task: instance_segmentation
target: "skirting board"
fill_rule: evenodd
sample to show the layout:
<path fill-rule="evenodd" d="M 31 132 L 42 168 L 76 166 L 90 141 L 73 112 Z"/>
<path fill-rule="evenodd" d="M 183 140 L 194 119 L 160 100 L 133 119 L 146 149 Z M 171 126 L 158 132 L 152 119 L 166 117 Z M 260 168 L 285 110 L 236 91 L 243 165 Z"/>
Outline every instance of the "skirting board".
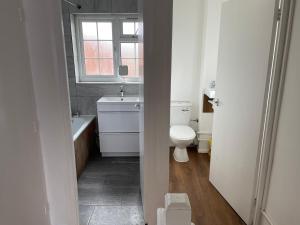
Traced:
<path fill-rule="evenodd" d="M 201 153 L 208 153 L 209 149 L 209 146 L 208 141 L 211 137 L 211 134 L 209 133 L 198 133 L 198 142 L 199 140 L 198 148 L 198 152 Z"/>
<path fill-rule="evenodd" d="M 274 225 L 274 223 L 272 223 L 270 218 L 266 212 L 264 211 L 262 211 L 261 221 L 260 224 L 263 225 Z"/>

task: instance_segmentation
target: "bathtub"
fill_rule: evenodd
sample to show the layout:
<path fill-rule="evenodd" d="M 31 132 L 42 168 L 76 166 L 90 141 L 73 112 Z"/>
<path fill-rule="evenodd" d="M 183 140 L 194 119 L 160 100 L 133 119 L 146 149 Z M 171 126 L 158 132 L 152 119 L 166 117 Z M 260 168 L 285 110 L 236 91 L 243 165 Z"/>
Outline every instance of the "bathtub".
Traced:
<path fill-rule="evenodd" d="M 89 157 L 92 151 L 95 150 L 96 142 L 95 132 L 96 126 L 96 121 L 95 116 L 85 115 L 80 116 L 72 117 L 72 130 L 74 146 L 76 167 L 77 176 L 78 178 L 83 171 L 86 166 Z"/>
<path fill-rule="evenodd" d="M 72 117 L 72 129 L 73 141 L 75 141 L 80 135 L 92 122 L 95 118 L 95 116 L 89 115 L 82 115 L 80 116 L 76 116 Z"/>

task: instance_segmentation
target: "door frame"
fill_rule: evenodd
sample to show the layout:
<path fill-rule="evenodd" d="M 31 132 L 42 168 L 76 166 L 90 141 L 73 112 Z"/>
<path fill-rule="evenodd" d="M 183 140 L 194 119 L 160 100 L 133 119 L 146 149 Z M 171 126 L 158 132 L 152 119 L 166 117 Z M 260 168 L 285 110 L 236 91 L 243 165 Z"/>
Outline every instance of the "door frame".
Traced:
<path fill-rule="evenodd" d="M 252 211 L 252 217 L 253 225 L 259 225 L 262 214 L 264 214 L 264 208 L 266 204 L 266 199 L 270 183 L 270 179 L 274 155 L 277 130 L 283 92 L 289 48 L 292 27 L 293 19 L 293 14 L 295 6 L 295 0 L 277 0 L 276 2 L 277 12 L 275 12 L 272 45 L 273 47 L 270 54 L 270 58 L 268 78 L 264 103 L 264 113 L 261 128 L 261 135 L 259 146 L 257 173 L 256 184 L 254 199 L 254 205 Z"/>

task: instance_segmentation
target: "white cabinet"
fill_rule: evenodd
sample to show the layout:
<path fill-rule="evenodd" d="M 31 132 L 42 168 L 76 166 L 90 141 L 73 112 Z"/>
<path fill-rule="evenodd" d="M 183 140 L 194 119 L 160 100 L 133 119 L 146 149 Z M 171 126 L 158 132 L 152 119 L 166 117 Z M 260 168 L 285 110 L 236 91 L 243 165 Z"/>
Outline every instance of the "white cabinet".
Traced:
<path fill-rule="evenodd" d="M 104 97 L 97 100 L 98 121 L 99 131 L 100 151 L 104 157 L 107 156 L 139 156 L 139 99 L 136 97 L 126 97 L 122 98 L 116 97 Z"/>
<path fill-rule="evenodd" d="M 124 111 L 118 112 L 112 111 L 108 111 L 102 112 L 104 111 L 98 111 L 99 131 L 102 132 L 138 132 L 139 130 L 139 113 L 137 112 L 128 112 Z"/>
<path fill-rule="evenodd" d="M 116 156 L 131 155 L 126 153 L 138 153 L 139 151 L 139 134 L 137 133 L 100 133 L 100 141 L 101 147 L 100 149 L 103 156 L 107 155 Z M 110 153 L 115 153 L 113 154 L 108 154 Z"/>

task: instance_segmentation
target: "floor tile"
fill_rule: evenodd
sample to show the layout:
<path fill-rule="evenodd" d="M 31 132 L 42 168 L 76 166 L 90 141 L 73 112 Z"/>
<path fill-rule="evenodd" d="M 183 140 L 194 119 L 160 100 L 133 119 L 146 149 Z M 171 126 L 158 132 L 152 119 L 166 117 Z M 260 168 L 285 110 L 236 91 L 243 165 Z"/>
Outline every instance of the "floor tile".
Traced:
<path fill-rule="evenodd" d="M 78 180 L 78 198 L 80 214 L 80 219 L 81 225 L 138 225 L 143 224 L 143 212 L 141 208 L 142 203 L 141 199 L 140 190 L 139 158 L 135 157 L 124 157 L 120 158 L 107 158 L 90 160 L 86 168 Z"/>
<path fill-rule="evenodd" d="M 79 204 L 86 205 L 103 205 L 101 206 L 107 205 L 111 206 L 116 205 L 121 205 L 121 196 L 117 193 L 111 193 L 88 189 L 89 190 L 79 190 L 78 196 Z"/>
<path fill-rule="evenodd" d="M 80 225 L 88 225 L 88 223 L 94 211 L 94 206 L 84 205 L 79 205 L 79 209 Z"/>
<path fill-rule="evenodd" d="M 139 184 L 139 179 L 137 177 L 130 175 L 108 175 L 105 177 L 104 184 L 114 186 L 125 187 L 138 186 Z"/>
<path fill-rule="evenodd" d="M 139 193 L 130 193 L 127 195 L 121 196 L 121 202 L 122 206 L 138 206 L 142 205 L 141 194 Z"/>
<path fill-rule="evenodd" d="M 134 206 L 120 207 L 122 206 L 109 206 L 105 207 L 101 206 L 96 206 L 89 225 L 140 225 L 144 224 L 142 216 L 142 212 L 140 207 Z"/>

